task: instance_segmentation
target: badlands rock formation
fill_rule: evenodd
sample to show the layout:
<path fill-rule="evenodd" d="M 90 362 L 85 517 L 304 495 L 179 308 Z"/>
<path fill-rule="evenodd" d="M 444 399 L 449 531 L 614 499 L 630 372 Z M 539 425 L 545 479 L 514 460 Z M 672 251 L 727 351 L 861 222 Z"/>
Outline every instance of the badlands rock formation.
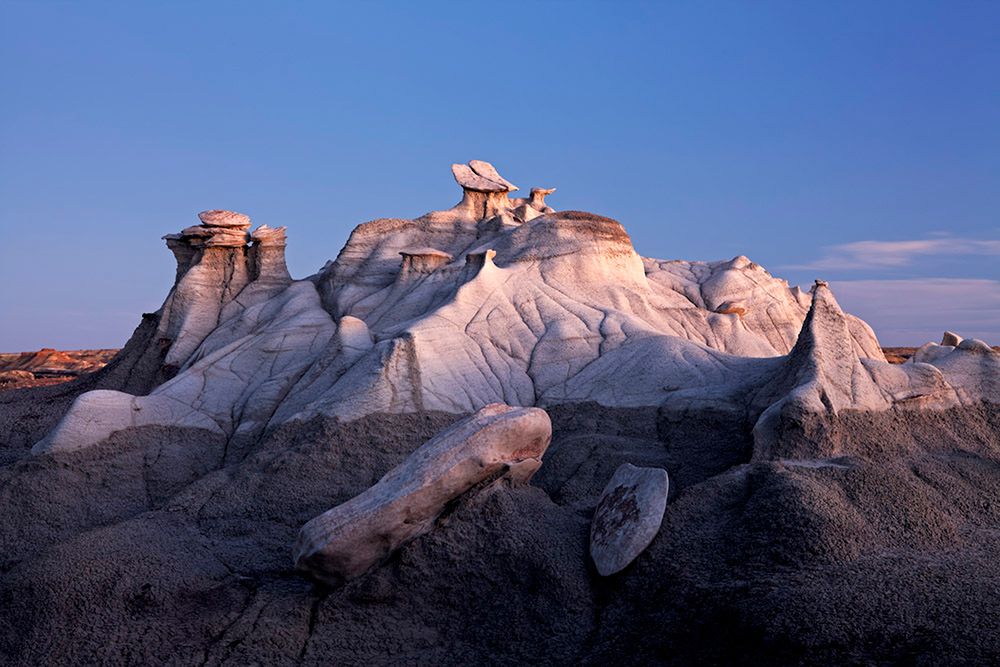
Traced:
<path fill-rule="evenodd" d="M 808 292 L 790 286 L 743 256 L 711 263 L 643 258 L 618 222 L 595 214 L 551 209 L 551 187 L 512 200 L 513 185 L 487 163 L 474 161 L 452 168 L 463 195 L 458 205 L 411 220 L 382 218 L 357 226 L 336 259 L 308 279 L 292 280 L 284 263 L 285 229 L 253 226 L 245 214 L 213 210 L 165 241 L 177 259 L 176 281 L 159 311 L 145 314 L 125 348 L 102 370 L 59 386 L 0 392 L 0 638 L 0 662 L 7 664 L 478 664 L 735 663 L 751 655 L 762 663 L 991 663 L 1000 655 L 1000 597 L 990 594 L 1000 574 L 1000 355 L 980 341 L 952 338 L 922 347 L 906 364 L 888 365 L 869 326 L 841 310 L 829 286 L 819 282 Z M 603 491 L 623 464 L 668 471 L 671 488 L 659 531 L 614 577 L 602 578 L 589 563 L 591 527 Z M 533 470 L 543 449 L 546 457 L 528 484 L 477 484 L 516 460 Z M 525 439 L 494 436 L 509 419 L 525 428 Z M 290 565 L 289 552 L 298 539 L 301 570 Z"/>
<path fill-rule="evenodd" d="M 284 229 L 259 228 L 248 236 L 249 217 L 228 212 L 203 212 L 201 224 L 164 237 L 178 260 L 176 284 L 155 318 L 156 326 L 141 356 L 162 360 L 150 383 L 157 386 L 145 397 L 108 394 L 81 398 L 35 452 L 88 447 L 125 426 L 184 425 L 247 441 L 280 424 L 325 414 L 351 420 L 371 413 L 434 410 L 463 415 L 495 401 L 523 407 L 592 400 L 607 406 L 657 405 L 677 388 L 727 380 L 749 359 L 786 354 L 794 343 L 810 298 L 743 257 L 716 263 L 647 260 L 636 254 L 622 226 L 613 220 L 582 212 L 542 212 L 528 220 L 516 217 L 508 192 L 514 188 L 487 163 L 475 161 L 452 168 L 465 196 L 457 206 L 412 220 L 381 219 L 358 226 L 336 260 L 307 281 L 290 281 L 284 262 Z M 884 360 L 874 334 L 862 321 L 846 316 L 851 346 L 859 357 Z M 538 193 L 525 205 L 542 206 Z"/>

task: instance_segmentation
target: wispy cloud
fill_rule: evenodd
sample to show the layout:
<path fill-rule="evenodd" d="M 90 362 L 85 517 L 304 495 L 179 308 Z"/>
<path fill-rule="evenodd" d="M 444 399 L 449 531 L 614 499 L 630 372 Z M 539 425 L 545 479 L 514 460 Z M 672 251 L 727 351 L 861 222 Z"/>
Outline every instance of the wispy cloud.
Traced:
<path fill-rule="evenodd" d="M 939 341 L 944 330 L 954 331 L 965 337 L 981 338 L 994 345 L 1000 344 L 1000 281 L 985 279 L 928 278 L 901 280 L 858 280 L 832 281 L 831 286 L 842 308 L 866 320 L 874 329 L 883 345 L 919 345 L 929 341 Z"/>
<path fill-rule="evenodd" d="M 811 262 L 782 267 L 791 270 L 848 270 L 897 268 L 909 265 L 919 258 L 924 257 L 968 256 L 972 255 L 985 256 L 1000 256 L 1000 240 L 953 237 L 938 237 L 929 239 L 894 241 L 865 240 L 827 247 L 823 256 Z"/>

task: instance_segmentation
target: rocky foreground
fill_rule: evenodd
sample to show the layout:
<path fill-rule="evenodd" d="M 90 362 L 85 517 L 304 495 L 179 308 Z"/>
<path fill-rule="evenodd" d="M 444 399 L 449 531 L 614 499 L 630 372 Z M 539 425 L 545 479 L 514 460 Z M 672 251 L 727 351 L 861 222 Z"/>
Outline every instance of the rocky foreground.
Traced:
<path fill-rule="evenodd" d="M 357 227 L 335 261 L 304 280 L 292 280 L 284 264 L 285 228 L 252 227 L 246 215 L 225 211 L 204 212 L 199 223 L 164 237 L 178 262 L 175 284 L 160 311 L 145 316 L 126 346 L 104 369 L 62 385 L 0 393 L 0 655 L 13 664 L 250 664 L 590 664 L 992 662 L 1000 655 L 1000 406 L 1000 354 L 984 342 L 950 334 L 890 365 L 870 327 L 843 311 L 822 280 L 806 292 L 779 280 L 745 257 L 710 263 L 641 258 L 619 222 L 589 213 L 551 209 L 552 188 L 534 188 L 526 199 L 487 162 L 452 166 L 464 198 L 455 207 L 413 220 L 379 219 Z"/>

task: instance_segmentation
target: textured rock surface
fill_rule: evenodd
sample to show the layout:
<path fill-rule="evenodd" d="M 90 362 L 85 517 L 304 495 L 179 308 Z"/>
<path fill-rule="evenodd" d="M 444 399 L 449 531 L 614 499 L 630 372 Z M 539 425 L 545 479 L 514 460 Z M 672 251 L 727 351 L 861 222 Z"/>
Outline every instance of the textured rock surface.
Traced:
<path fill-rule="evenodd" d="M 667 472 L 659 468 L 643 468 L 624 463 L 615 472 L 602 493 L 595 510 L 590 533 L 590 555 L 600 575 L 607 576 L 619 572 L 631 563 L 649 545 L 659 532 L 667 500 L 669 485 Z"/>
<path fill-rule="evenodd" d="M 542 211 L 501 191 L 464 190 L 463 204 L 413 220 L 378 220 L 358 226 L 336 260 L 307 280 L 293 281 L 283 269 L 284 231 L 199 224 L 165 238 L 178 261 L 175 286 L 161 310 L 145 315 L 127 345 L 105 368 L 60 386 L 0 392 L 0 662 L 7 664 L 122 663 L 265 664 L 731 664 L 753 658 L 767 664 L 991 663 L 1000 653 L 1000 596 L 991 594 L 1000 578 L 1000 385 L 1000 355 L 976 340 L 922 347 L 906 364 L 887 364 L 868 325 L 842 312 L 826 285 L 802 293 L 744 257 L 711 263 L 641 258 L 619 223 L 590 213 Z M 429 531 L 405 542 L 380 565 L 336 588 L 318 585 L 289 564 L 289 548 L 305 522 L 364 493 L 427 441 L 471 412 L 497 401 L 546 409 L 554 438 L 531 484 L 480 484 L 450 501 Z M 671 485 L 660 538 L 615 577 L 601 578 L 588 565 L 588 534 L 600 492 L 622 463 L 670 470 Z"/>
<path fill-rule="evenodd" d="M 592 405 L 552 407 L 553 441 L 531 486 L 490 485 L 462 496 L 432 531 L 405 544 L 385 564 L 335 590 L 316 586 L 289 565 L 289 546 L 308 519 L 363 492 L 456 417 L 442 414 L 374 415 L 348 423 L 326 418 L 286 425 L 253 445 L 238 461 L 222 462 L 225 439 L 198 431 L 149 427 L 116 434 L 98 447 L 0 465 L 0 659 L 7 664 L 151 663 L 266 664 L 478 664 L 737 663 L 749 654 L 768 664 L 926 661 L 988 663 L 1000 648 L 992 628 L 1000 608 L 999 597 L 985 594 L 1000 576 L 1000 540 L 993 538 L 1000 498 L 1000 415 L 977 407 L 914 413 L 898 449 L 811 467 L 774 461 L 749 463 L 748 435 L 691 414 L 705 440 L 674 436 L 652 408 L 609 408 Z M 587 562 L 590 518 L 603 488 L 618 466 L 626 462 L 671 470 L 671 498 L 659 537 L 619 576 L 600 579 Z M 874 443 L 901 432 L 900 423 L 863 424 Z"/>
<path fill-rule="evenodd" d="M 881 412 L 897 405 L 938 409 L 957 405 L 955 393 L 940 370 L 929 364 L 891 365 L 885 362 L 861 358 L 852 345 L 850 326 L 828 286 L 818 281 L 813 291 L 813 302 L 796 345 L 782 368 L 755 396 L 756 406 L 764 409 L 754 428 L 757 456 L 776 456 L 781 448 L 815 447 L 814 455 L 836 455 L 836 441 L 824 434 L 813 437 L 807 432 L 798 437 L 788 432 L 786 426 L 800 424 L 806 414 L 835 415 L 846 410 Z M 793 445 L 782 440 L 800 440 Z"/>
<path fill-rule="evenodd" d="M 488 163 L 474 161 L 455 167 L 466 203 L 413 220 L 378 220 L 358 226 L 335 261 L 306 281 L 291 281 L 284 262 L 285 229 L 262 226 L 249 233 L 249 217 L 228 211 L 205 212 L 201 223 L 165 237 L 178 262 L 176 282 L 164 304 L 131 347 L 130 355 L 146 370 L 145 381 L 131 382 L 152 395 L 133 404 L 160 406 L 138 409 L 138 422 L 97 414 L 102 409 L 121 411 L 105 400 L 81 402 L 65 416 L 68 423 L 36 451 L 52 446 L 89 446 L 118 426 L 169 425 L 178 405 L 191 408 L 190 423 L 212 421 L 237 445 L 284 423 L 326 414 L 352 420 L 370 413 L 433 410 L 464 414 L 494 402 L 525 406 L 591 401 L 614 406 L 657 405 L 678 387 L 711 384 L 747 367 L 746 359 L 784 354 L 791 348 L 808 306 L 808 296 L 743 257 L 711 264 L 641 259 L 619 222 L 585 212 L 549 212 L 540 188 L 523 204 L 539 215 L 527 219 L 512 216 L 511 185 Z M 861 322 L 847 316 L 851 344 L 860 356 L 883 358 L 873 333 Z M 104 384 L 101 388 L 128 391 L 127 387 Z M 627 368 L 630 382 L 615 380 Z"/>

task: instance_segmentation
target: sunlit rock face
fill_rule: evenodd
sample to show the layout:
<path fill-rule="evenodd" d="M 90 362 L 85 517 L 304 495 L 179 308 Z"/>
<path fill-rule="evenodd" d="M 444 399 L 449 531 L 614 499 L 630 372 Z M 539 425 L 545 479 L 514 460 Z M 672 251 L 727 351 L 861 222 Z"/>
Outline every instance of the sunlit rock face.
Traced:
<path fill-rule="evenodd" d="M 529 199 L 509 199 L 515 187 L 486 162 L 473 161 L 451 169 L 464 194 L 458 205 L 411 220 L 380 219 L 357 226 L 336 259 L 307 280 L 292 281 L 284 264 L 285 230 L 262 225 L 251 233 L 249 217 L 228 211 L 202 212 L 200 224 L 164 238 L 178 260 L 177 281 L 157 317 L 156 342 L 176 376 L 142 396 L 83 396 L 38 450 L 81 447 L 120 428 L 181 421 L 234 438 L 252 440 L 271 427 L 320 415 L 350 420 L 376 412 L 403 413 L 429 410 L 467 414 L 496 401 L 518 407 L 590 401 L 613 407 L 683 405 L 701 391 L 716 396 L 741 395 L 740 410 L 761 411 L 798 387 L 859 378 L 850 395 L 830 403 L 875 408 L 916 386 L 940 386 L 949 376 L 918 364 L 915 370 L 888 370 L 874 334 L 866 324 L 838 310 L 834 334 L 826 332 L 827 287 L 813 296 L 774 277 L 744 256 L 717 262 L 647 259 L 637 254 L 622 224 L 612 219 L 580 211 L 554 211 L 545 200 L 553 188 L 534 188 Z M 761 394 L 748 404 L 743 390 L 752 386 Z M 972 362 L 948 361 L 945 366 L 965 369 Z M 984 389 L 966 390 L 973 401 Z"/>

